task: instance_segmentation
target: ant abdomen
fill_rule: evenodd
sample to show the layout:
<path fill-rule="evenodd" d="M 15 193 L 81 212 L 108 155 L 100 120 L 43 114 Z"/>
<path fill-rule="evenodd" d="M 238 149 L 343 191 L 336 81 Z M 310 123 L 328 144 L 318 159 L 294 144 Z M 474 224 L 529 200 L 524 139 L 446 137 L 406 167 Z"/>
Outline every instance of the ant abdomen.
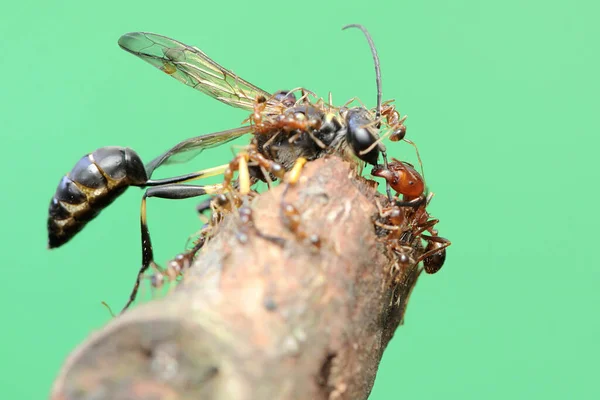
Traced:
<path fill-rule="evenodd" d="M 133 150 L 123 147 L 103 147 L 81 158 L 72 170 L 62 178 L 50 203 L 48 223 L 48 248 L 58 247 L 69 241 L 76 234 L 103 209 L 110 204 L 131 185 L 143 186 L 148 180 L 142 160 Z"/>
<path fill-rule="evenodd" d="M 428 256 L 423 259 L 423 265 L 425 272 L 429 274 L 433 274 L 439 271 L 442 267 L 445 261 L 446 256 L 446 252 L 445 247 L 439 250 Z M 434 250 L 433 246 L 428 245 L 426 251 Z"/>

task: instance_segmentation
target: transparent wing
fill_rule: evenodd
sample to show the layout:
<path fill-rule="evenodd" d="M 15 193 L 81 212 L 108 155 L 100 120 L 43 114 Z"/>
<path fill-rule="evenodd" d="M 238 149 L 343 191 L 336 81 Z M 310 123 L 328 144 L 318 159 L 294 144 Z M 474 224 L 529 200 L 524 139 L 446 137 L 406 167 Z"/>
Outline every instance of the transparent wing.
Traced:
<path fill-rule="evenodd" d="M 183 83 L 201 91 L 222 102 L 231 106 L 251 110 L 258 94 L 268 99 L 270 94 L 244 80 L 215 62 L 199 49 L 191 47 L 173 39 L 157 34 L 141 32 L 134 32 L 122 35 L 118 42 L 121 48 L 137 56 Z"/>
<path fill-rule="evenodd" d="M 152 174 L 159 166 L 187 162 L 200 154 L 203 150 L 221 145 L 253 131 L 251 126 L 243 126 L 238 128 L 228 130 L 199 136 L 182 141 L 150 162 L 145 166 L 147 175 L 150 178 Z"/>

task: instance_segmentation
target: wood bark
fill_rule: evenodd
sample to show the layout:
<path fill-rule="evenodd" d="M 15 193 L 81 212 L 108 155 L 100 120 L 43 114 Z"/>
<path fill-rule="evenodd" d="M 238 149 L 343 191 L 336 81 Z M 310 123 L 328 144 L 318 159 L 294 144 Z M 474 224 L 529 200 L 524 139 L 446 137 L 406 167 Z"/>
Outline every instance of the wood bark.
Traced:
<path fill-rule="evenodd" d="M 393 262 L 383 240 L 377 237 L 374 221 L 378 214 L 375 204 L 376 192 L 373 182 L 357 177 L 346 163 L 334 157 L 328 157 L 307 164 L 298 183 L 287 191 L 285 199 L 300 211 L 304 230 L 321 238 L 320 248 L 298 238 L 281 222 L 280 205 L 284 185 L 277 186 L 254 199 L 252 205 L 255 226 L 260 232 L 285 239 L 283 245 L 260 238 L 253 229 L 248 229 L 248 240 L 242 244 L 239 233 L 244 227 L 233 213 L 219 225 L 217 233 L 203 249 L 176 289 L 167 296 L 139 306 L 114 319 L 99 332 L 94 333 L 69 356 L 53 387 L 51 399 L 237 399 L 366 399 L 371 391 L 382 353 L 403 318 L 408 298 L 419 274 L 415 266 L 400 284 L 391 285 L 389 272 Z"/>

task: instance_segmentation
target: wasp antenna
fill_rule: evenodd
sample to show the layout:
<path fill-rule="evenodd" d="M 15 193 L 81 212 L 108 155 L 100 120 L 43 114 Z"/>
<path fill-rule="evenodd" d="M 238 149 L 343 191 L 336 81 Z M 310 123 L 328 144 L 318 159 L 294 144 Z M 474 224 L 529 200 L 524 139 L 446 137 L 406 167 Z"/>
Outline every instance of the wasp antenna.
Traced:
<path fill-rule="evenodd" d="M 363 32 L 366 37 L 370 47 L 372 54 L 375 66 L 376 77 L 377 91 L 377 97 L 376 120 L 380 119 L 381 112 L 381 101 L 382 97 L 381 80 L 380 64 L 378 55 L 375 46 L 371 37 L 367 29 L 363 25 L 357 24 L 350 24 L 343 27 L 342 30 L 349 28 L 358 28 Z"/>

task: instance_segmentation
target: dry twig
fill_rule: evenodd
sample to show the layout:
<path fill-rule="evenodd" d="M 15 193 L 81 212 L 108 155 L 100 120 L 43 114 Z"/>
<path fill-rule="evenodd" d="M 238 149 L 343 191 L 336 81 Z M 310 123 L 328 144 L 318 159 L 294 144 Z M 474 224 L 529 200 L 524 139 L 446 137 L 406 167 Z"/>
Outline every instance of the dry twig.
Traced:
<path fill-rule="evenodd" d="M 217 235 L 207 245 L 175 292 L 163 299 L 136 307 L 92 335 L 69 357 L 53 388 L 52 399 L 353 399 L 366 399 L 371 390 L 383 351 L 403 317 L 408 297 L 417 279 L 416 267 L 398 287 L 392 288 L 389 282 L 390 262 L 384 245 L 376 237 L 373 221 L 378 212 L 374 204 L 375 190 L 364 179 L 354 177 L 347 164 L 335 158 L 324 158 L 308 164 L 299 183 L 287 192 L 286 199 L 300 209 L 304 229 L 321 237 L 320 249 L 298 240 L 281 223 L 279 208 L 282 185 L 254 199 L 253 210 L 256 226 L 263 233 L 287 239 L 283 247 L 252 234 L 245 245 L 238 242 L 239 220 L 231 216 L 224 220 Z"/>

